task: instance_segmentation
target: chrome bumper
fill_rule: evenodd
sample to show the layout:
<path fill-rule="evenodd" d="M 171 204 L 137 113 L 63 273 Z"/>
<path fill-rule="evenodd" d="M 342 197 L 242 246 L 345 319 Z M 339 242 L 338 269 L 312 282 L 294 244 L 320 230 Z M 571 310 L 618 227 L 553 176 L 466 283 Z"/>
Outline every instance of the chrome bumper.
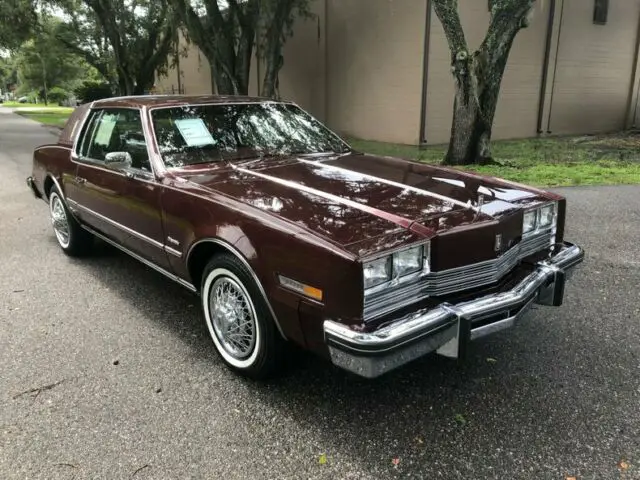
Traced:
<path fill-rule="evenodd" d="M 552 306 L 560 306 L 563 300 L 565 283 L 575 267 L 584 260 L 584 249 L 566 242 L 555 255 L 536 264 L 535 270 L 512 289 L 454 305 L 445 303 L 431 309 L 424 309 L 411 313 L 376 331 L 369 333 L 358 332 L 341 323 L 329 320 L 324 321 L 324 332 L 331 359 L 335 365 L 367 378 L 376 377 L 434 351 L 442 355 L 453 358 L 462 358 L 470 341 L 512 326 L 527 312 L 534 303 Z"/>
<path fill-rule="evenodd" d="M 28 176 L 30 177 L 27 177 L 26 182 L 29 187 L 36 198 L 42 198 L 41 194 L 38 190 L 36 186 L 32 176 Z"/>

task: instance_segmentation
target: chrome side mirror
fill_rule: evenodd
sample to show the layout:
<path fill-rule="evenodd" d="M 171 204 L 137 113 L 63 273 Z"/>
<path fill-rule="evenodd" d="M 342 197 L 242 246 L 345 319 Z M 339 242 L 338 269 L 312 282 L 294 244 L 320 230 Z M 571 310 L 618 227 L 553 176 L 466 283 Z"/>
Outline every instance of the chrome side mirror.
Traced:
<path fill-rule="evenodd" d="M 105 163 L 108 168 L 119 171 L 126 171 L 131 168 L 132 164 L 132 158 L 129 152 L 120 151 L 118 152 L 110 152 L 106 154 L 105 159 Z"/>

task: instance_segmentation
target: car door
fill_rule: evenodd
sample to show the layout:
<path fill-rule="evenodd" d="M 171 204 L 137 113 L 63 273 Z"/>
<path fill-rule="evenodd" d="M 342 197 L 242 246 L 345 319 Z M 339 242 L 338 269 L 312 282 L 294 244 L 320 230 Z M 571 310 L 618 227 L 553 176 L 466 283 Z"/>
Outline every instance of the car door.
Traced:
<path fill-rule="evenodd" d="M 139 108 L 101 108 L 92 111 L 74 153 L 74 160 L 77 165 L 74 185 L 69 193 L 70 203 L 83 222 L 134 253 L 165 269 L 170 268 L 164 248 L 164 238 L 160 205 L 161 186 L 156 180 L 150 161 Z M 128 162 L 113 163 L 114 157 Z"/>

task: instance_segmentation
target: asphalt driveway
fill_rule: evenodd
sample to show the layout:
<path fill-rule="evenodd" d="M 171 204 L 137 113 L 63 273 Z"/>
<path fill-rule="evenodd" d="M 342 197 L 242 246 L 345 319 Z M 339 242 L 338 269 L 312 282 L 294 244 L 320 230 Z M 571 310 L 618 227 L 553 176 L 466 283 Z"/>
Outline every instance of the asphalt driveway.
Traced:
<path fill-rule="evenodd" d="M 566 303 L 561 309 L 538 308 L 524 326 L 475 342 L 468 362 L 460 367 L 445 359 L 432 356 L 375 381 L 360 380 L 306 355 L 294 357 L 289 375 L 266 385 L 243 380 L 230 373 L 216 357 L 194 296 L 116 250 L 102 246 L 90 260 L 69 260 L 57 247 L 43 202 L 34 200 L 23 181 L 29 173 L 32 147 L 54 139 L 47 129 L 0 109 L 0 479 L 304 479 L 385 479 L 390 478 L 463 479 L 621 479 L 640 477 L 640 186 L 561 189 L 569 198 L 568 238 L 585 246 L 588 257 L 568 288 Z"/>

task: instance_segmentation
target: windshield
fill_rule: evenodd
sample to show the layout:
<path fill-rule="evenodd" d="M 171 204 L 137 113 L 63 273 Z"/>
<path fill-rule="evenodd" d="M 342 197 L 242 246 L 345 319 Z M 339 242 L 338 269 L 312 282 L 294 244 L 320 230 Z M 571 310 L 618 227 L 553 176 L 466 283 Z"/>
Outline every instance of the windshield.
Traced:
<path fill-rule="evenodd" d="M 218 104 L 195 106 L 186 106 L 156 109 L 151 110 L 153 126 L 160 151 L 167 168 L 226 160 L 254 158 L 265 155 L 312 154 L 328 152 L 343 153 L 349 151 L 348 145 L 329 130 L 320 122 L 295 105 L 271 102 L 262 103 Z"/>

